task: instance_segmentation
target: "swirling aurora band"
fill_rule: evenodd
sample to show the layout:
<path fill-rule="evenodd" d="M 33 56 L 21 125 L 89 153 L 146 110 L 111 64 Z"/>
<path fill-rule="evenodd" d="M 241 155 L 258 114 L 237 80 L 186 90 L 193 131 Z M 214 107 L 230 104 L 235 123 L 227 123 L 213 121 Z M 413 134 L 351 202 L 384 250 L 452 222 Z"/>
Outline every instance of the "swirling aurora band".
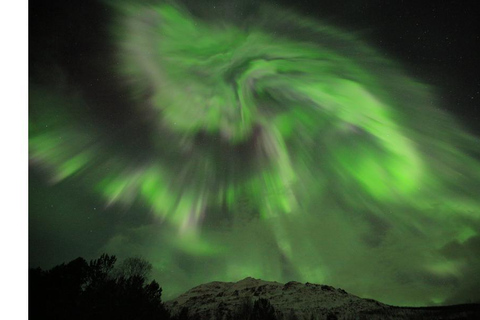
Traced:
<path fill-rule="evenodd" d="M 215 279 L 234 280 L 247 276 L 286 281 L 293 275 L 299 280 L 350 286 L 357 292 L 377 297 L 392 280 L 392 265 L 413 273 L 429 273 L 441 278 L 457 276 L 466 261 L 446 259 L 439 250 L 452 241 L 462 243 L 478 235 L 480 170 L 478 141 L 437 108 L 430 88 L 404 75 L 398 66 L 386 60 L 355 37 L 317 22 L 269 6 L 261 6 L 247 17 L 199 13 L 174 3 L 160 1 L 150 5 L 122 2 L 114 4 L 118 17 L 112 33 L 117 48 L 118 66 L 116 70 L 126 81 L 132 103 L 149 116 L 153 127 L 148 157 L 134 157 L 108 144 L 108 133 L 99 126 L 86 129 L 76 116 L 66 112 L 86 104 L 79 95 L 70 96 L 43 88 L 30 88 L 31 105 L 42 112 L 30 121 L 30 157 L 33 164 L 48 169 L 54 182 L 70 179 L 82 180 L 109 204 L 133 205 L 137 200 L 149 206 L 162 225 L 177 233 L 165 232 L 172 251 L 179 250 L 199 259 L 210 257 L 223 263 Z M 441 302 L 447 292 L 411 285 L 397 301 L 426 297 Z M 384 283 L 378 287 L 349 274 L 356 263 L 363 274 L 379 272 Z M 399 259 L 402 254 L 418 262 L 410 266 Z M 340 277 L 335 274 L 336 267 L 346 271 Z M 197 279 L 213 280 L 209 274 Z M 330 229 L 339 230 L 333 237 Z"/>

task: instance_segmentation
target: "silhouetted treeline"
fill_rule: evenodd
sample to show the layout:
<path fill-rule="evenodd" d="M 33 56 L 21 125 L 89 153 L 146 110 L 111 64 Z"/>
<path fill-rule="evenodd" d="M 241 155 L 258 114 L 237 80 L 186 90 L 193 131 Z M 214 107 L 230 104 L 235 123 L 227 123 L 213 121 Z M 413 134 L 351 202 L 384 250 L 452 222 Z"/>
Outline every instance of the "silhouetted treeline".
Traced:
<path fill-rule="evenodd" d="M 171 316 L 164 306 L 161 299 L 162 289 L 155 280 L 147 281 L 152 268 L 148 261 L 140 258 L 129 258 L 118 264 L 115 256 L 104 254 L 99 258 L 88 262 L 82 258 L 78 258 L 66 264 L 61 264 L 49 270 L 43 270 L 39 268 L 29 270 L 29 319 L 67 320 L 94 320 L 98 319 L 133 320 L 198 320 L 199 316 L 190 312 L 185 308 L 177 315 Z M 224 313 L 220 305 L 214 317 L 219 320 L 223 319 L 242 320 L 275 320 L 275 310 L 267 299 L 260 299 L 254 302 L 247 298 L 235 311 Z"/>
<path fill-rule="evenodd" d="M 161 300 L 162 289 L 155 280 L 148 282 L 147 278 L 152 268 L 151 264 L 141 258 L 130 258 L 115 266 L 117 260 L 115 256 L 104 254 L 100 258 L 88 262 L 82 258 L 78 258 L 66 264 L 61 264 L 47 271 L 38 268 L 29 270 L 29 319 L 123 319 L 127 320 L 160 319 L 171 319 Z"/>
<path fill-rule="evenodd" d="M 243 302 L 240 306 L 235 315 L 234 314 L 232 319 L 237 320 L 276 320 L 277 318 L 275 314 L 275 310 L 271 304 L 270 304 L 269 300 L 261 298 L 252 303 L 252 301 L 248 299 Z"/>

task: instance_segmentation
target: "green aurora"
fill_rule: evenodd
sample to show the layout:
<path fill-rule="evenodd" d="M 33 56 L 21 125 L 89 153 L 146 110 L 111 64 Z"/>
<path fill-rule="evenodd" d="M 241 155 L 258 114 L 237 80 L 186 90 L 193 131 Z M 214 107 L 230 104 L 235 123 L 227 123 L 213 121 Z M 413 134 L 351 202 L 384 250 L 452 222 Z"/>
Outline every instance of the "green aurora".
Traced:
<path fill-rule="evenodd" d="M 156 277 L 169 297 L 198 284 L 212 280 L 235 281 L 248 276 L 268 280 L 322 283 L 340 287 L 356 295 L 374 298 L 386 303 L 416 305 L 443 303 L 456 289 L 465 287 L 465 272 L 472 263 L 480 266 L 479 259 L 459 253 L 479 238 L 480 222 L 480 142 L 447 114 L 439 110 L 433 88 L 407 76 L 398 65 L 387 59 L 353 35 L 273 6 L 260 5 L 245 16 L 232 15 L 225 11 L 202 11 L 200 5 L 183 5 L 168 1 L 145 3 L 114 1 L 116 16 L 110 30 L 117 60 L 104 62 L 123 80 L 125 95 L 134 110 L 150 126 L 144 150 L 129 150 L 118 137 L 88 118 L 81 90 L 66 90 L 60 87 L 30 84 L 29 152 L 32 170 L 41 169 L 52 184 L 74 181 L 111 208 L 122 208 L 134 214 L 138 207 L 147 208 L 152 219 L 147 223 L 111 237 L 101 250 L 118 255 L 140 254 L 152 261 L 158 273 Z"/>

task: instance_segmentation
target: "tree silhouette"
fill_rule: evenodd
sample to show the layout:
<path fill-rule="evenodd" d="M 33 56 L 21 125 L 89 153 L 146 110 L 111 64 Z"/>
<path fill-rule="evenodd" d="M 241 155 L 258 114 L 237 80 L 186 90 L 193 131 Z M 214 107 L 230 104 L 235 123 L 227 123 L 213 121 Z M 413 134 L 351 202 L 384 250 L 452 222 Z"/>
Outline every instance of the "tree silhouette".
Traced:
<path fill-rule="evenodd" d="M 270 303 L 268 299 L 261 298 L 254 302 L 252 315 L 251 320 L 274 320 L 276 319 L 275 310 L 273 307 Z"/>
<path fill-rule="evenodd" d="M 82 292 L 82 287 L 88 276 L 88 266 L 86 262 L 83 258 L 78 258 L 66 264 L 62 264 L 57 266 L 48 271 L 43 271 L 39 268 L 30 270 L 29 275 L 29 300 L 30 308 L 29 313 L 32 318 L 37 314 L 48 314 L 50 318 L 59 319 L 77 319 L 78 315 L 75 311 L 78 299 Z"/>
<path fill-rule="evenodd" d="M 147 282 L 146 277 L 151 269 L 151 264 L 140 258 L 125 259 L 125 264 L 120 264 L 119 272 L 115 272 L 116 257 L 104 254 L 98 258 L 87 263 L 83 258 L 79 258 L 67 264 L 57 266 L 48 271 L 43 271 L 39 268 L 30 270 L 29 275 L 29 313 L 30 319 L 94 319 L 136 320 L 171 319 L 161 300 L 162 289 L 156 281 Z"/>
<path fill-rule="evenodd" d="M 233 317 L 234 320 L 273 320 L 277 319 L 274 308 L 270 303 L 268 299 L 261 298 L 257 300 L 253 303 L 251 298 L 245 298 L 244 300 L 237 309 Z"/>
<path fill-rule="evenodd" d="M 138 257 L 134 257 L 132 258 L 128 258 L 121 262 L 117 268 L 115 272 L 117 277 L 130 278 L 136 276 L 146 279 L 149 277 L 152 269 L 152 265 L 146 260 L 142 258 Z"/>
<path fill-rule="evenodd" d="M 88 281 L 91 282 L 87 284 L 91 285 L 97 283 L 102 283 L 106 281 L 108 277 L 112 277 L 112 271 L 117 260 L 115 256 L 110 256 L 107 254 L 102 254 L 99 259 L 91 260 L 89 264 L 89 277 Z"/>
<path fill-rule="evenodd" d="M 253 310 L 253 303 L 250 297 L 244 299 L 238 307 L 234 315 L 233 316 L 233 320 L 250 320 Z"/>

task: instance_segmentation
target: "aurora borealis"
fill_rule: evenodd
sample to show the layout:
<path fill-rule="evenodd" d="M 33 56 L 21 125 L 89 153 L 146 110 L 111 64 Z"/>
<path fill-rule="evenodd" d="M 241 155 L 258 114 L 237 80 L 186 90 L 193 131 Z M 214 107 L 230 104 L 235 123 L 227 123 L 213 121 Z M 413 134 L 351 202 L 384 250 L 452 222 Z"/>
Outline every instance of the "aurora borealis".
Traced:
<path fill-rule="evenodd" d="M 78 53 L 54 42 L 42 45 L 65 52 L 40 61 L 64 60 L 68 63 L 32 66 L 29 93 L 29 121 L 31 264 L 108 252 L 122 257 L 141 254 L 154 264 L 156 278 L 170 297 L 195 285 L 213 280 L 236 281 L 248 276 L 266 280 L 322 283 L 342 288 L 354 294 L 393 304 L 413 305 L 478 301 L 480 234 L 480 140 L 453 115 L 442 110 L 438 89 L 410 75 L 400 62 L 388 58 L 356 33 L 275 4 L 243 2 L 156 1 L 115 1 L 103 5 L 110 19 L 102 22 L 102 34 L 89 34 L 82 40 L 97 49 Z M 54 252 L 58 257 L 43 258 L 40 243 L 67 242 L 68 252 Z M 53 238 L 44 242 L 32 242 L 42 237 Z M 65 64 L 80 65 L 64 71 Z"/>

